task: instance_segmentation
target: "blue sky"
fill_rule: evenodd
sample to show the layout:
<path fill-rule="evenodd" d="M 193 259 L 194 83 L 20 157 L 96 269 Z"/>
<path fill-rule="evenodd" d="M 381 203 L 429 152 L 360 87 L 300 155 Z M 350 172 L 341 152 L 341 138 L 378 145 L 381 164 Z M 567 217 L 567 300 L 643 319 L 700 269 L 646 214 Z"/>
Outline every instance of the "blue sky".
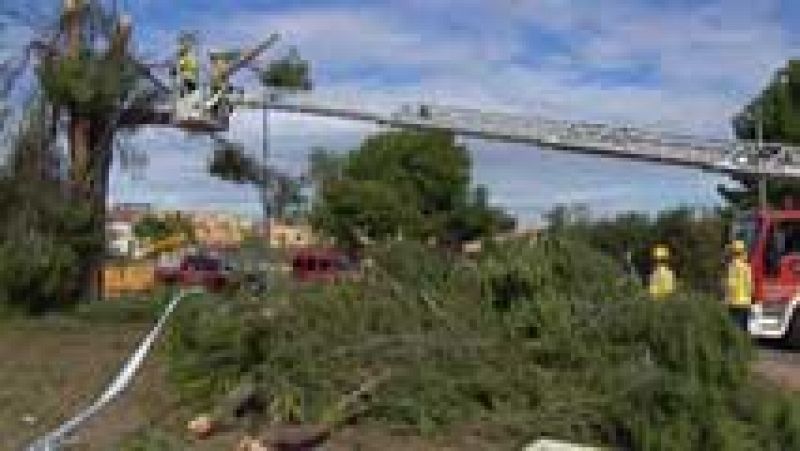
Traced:
<path fill-rule="evenodd" d="M 178 30 L 199 30 L 205 49 L 244 46 L 277 31 L 312 62 L 319 95 L 347 99 L 365 105 L 389 105 L 416 100 L 505 111 L 632 124 L 716 136 L 729 136 L 728 118 L 768 80 L 773 71 L 791 57 L 800 57 L 800 2 L 793 0 L 376 0 L 227 0 L 117 0 L 119 7 L 134 18 L 138 53 L 156 61 L 171 57 Z M 504 205 L 519 204 L 521 198 L 532 199 L 518 210 L 546 204 L 557 192 L 561 201 L 584 201 L 599 209 L 656 208 L 681 203 L 713 203 L 717 179 L 690 171 L 646 167 L 619 162 L 580 160 L 543 153 L 521 157 L 528 149 L 470 141 L 479 164 L 475 175 L 503 194 L 494 199 Z M 274 115 L 275 147 L 293 149 L 289 166 L 302 165 L 309 143 L 347 148 L 374 128 L 339 121 Z M 201 140 L 185 141 L 183 134 L 149 131 L 134 140 L 150 151 L 152 164 L 147 176 L 164 189 L 146 194 L 152 198 L 168 197 L 178 203 L 191 197 L 176 186 L 170 191 L 176 167 L 167 166 L 190 160 L 198 172 L 211 145 Z M 240 113 L 231 135 L 256 150 L 259 145 L 257 114 Z M 196 174 L 181 177 L 193 180 L 194 192 L 226 190 Z M 123 174 L 116 175 L 116 196 L 125 197 L 130 189 Z M 527 180 L 549 180 L 548 188 L 529 195 Z M 594 198 L 584 185 L 603 184 Z M 240 198 L 231 204 L 249 203 L 248 196 L 238 189 Z M 660 182 L 673 179 L 666 196 Z M 508 186 L 520 186 L 519 194 Z M 5 0 L 25 4 L 24 0 Z"/>
<path fill-rule="evenodd" d="M 273 31 L 281 32 L 287 43 L 297 45 L 315 64 L 315 78 L 322 89 L 336 89 L 379 97 L 431 97 L 457 103 L 549 112 L 560 115 L 657 124 L 716 134 L 728 133 L 727 117 L 768 78 L 772 71 L 800 49 L 800 3 L 790 0 L 417 0 L 393 1 L 363 0 L 302 1 L 118 0 L 121 7 L 131 13 L 137 25 L 141 53 L 166 58 L 177 29 L 199 29 L 207 47 L 248 44 Z"/>

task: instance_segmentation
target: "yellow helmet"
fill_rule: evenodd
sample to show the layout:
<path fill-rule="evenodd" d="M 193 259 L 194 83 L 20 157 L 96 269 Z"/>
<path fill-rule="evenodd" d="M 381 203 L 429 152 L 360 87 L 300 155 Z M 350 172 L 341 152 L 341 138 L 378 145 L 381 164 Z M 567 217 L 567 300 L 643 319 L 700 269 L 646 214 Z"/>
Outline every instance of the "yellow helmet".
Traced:
<path fill-rule="evenodd" d="M 731 249 L 734 254 L 742 254 L 746 252 L 746 246 L 743 240 L 734 240 L 731 244 Z"/>
<path fill-rule="evenodd" d="M 652 255 L 655 260 L 665 260 L 669 258 L 669 249 L 664 245 L 656 245 L 652 251 Z"/>

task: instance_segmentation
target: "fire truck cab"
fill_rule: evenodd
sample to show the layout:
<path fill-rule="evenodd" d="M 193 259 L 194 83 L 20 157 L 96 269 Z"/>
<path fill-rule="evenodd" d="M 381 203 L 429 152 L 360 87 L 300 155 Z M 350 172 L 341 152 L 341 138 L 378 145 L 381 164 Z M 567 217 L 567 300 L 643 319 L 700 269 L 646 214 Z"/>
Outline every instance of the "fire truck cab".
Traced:
<path fill-rule="evenodd" d="M 733 238 L 744 241 L 747 245 L 753 280 L 753 299 L 748 327 L 751 335 L 756 338 L 775 339 L 792 346 L 800 346 L 800 316 L 797 312 L 800 299 L 800 209 L 788 210 L 763 210 L 739 219 L 733 227 Z"/>

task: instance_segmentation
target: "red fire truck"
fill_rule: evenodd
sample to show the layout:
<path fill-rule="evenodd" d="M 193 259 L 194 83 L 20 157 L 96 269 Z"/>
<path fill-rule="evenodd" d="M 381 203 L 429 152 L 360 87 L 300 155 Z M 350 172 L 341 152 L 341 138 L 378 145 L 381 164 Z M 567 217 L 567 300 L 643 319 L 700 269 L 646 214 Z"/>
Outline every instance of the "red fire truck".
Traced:
<path fill-rule="evenodd" d="M 757 338 L 776 339 L 790 346 L 800 346 L 800 316 L 798 312 L 798 302 L 800 302 L 800 209 L 788 209 L 786 210 L 762 210 L 739 219 L 733 227 L 733 238 L 743 240 L 748 248 L 753 277 L 753 303 L 748 327 L 751 335 Z"/>

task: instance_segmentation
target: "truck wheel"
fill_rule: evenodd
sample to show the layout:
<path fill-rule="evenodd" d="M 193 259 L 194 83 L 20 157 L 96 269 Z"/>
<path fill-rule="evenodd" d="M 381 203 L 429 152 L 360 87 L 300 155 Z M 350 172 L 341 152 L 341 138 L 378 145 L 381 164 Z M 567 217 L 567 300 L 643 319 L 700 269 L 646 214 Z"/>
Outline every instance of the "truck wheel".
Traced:
<path fill-rule="evenodd" d="M 797 315 L 795 311 L 793 314 L 786 332 L 781 341 L 781 345 L 788 348 L 795 349 L 800 349 L 800 315 Z"/>

